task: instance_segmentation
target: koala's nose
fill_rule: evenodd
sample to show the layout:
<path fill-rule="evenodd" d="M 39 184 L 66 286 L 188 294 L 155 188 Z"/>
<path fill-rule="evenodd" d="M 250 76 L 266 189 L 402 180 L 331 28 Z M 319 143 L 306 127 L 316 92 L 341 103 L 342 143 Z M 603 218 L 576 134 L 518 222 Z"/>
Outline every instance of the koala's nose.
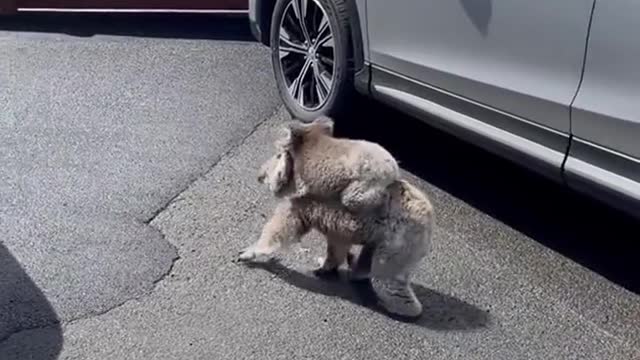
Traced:
<path fill-rule="evenodd" d="M 258 182 L 262 183 L 263 182 L 265 178 L 265 174 L 259 174 L 257 180 L 258 178 Z"/>

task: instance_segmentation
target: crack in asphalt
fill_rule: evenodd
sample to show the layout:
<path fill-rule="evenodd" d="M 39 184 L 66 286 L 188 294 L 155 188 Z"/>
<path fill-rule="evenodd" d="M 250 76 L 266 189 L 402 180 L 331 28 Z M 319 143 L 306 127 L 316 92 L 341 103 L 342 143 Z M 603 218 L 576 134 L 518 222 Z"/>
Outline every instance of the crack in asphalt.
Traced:
<path fill-rule="evenodd" d="M 148 219 L 142 220 L 144 224 L 154 227 L 150 223 L 160 214 L 166 210 L 172 205 L 180 201 L 180 196 L 192 186 L 196 182 L 214 169 L 222 160 L 230 155 L 234 150 L 243 145 L 246 140 L 250 137 L 265 123 L 279 112 L 283 105 L 278 105 L 269 115 L 254 125 L 247 134 L 242 137 L 236 142 L 231 144 L 228 149 L 216 158 L 212 164 L 204 170 L 194 175 L 187 181 L 185 186 L 177 191 L 175 195 L 170 198 L 165 204 L 161 206 L 148 217 Z"/>
<path fill-rule="evenodd" d="M 8 341 L 13 337 L 25 332 L 43 329 L 53 328 L 59 325 L 68 326 L 80 321 L 104 315 L 123 306 L 132 301 L 138 301 L 153 294 L 158 286 L 165 278 L 171 274 L 177 262 L 182 259 L 179 249 L 176 245 L 167 240 L 164 233 L 158 228 L 151 224 L 157 217 L 171 206 L 181 201 L 180 196 L 189 189 L 192 185 L 215 169 L 218 164 L 233 153 L 236 149 L 240 147 L 262 126 L 268 121 L 278 114 L 283 105 L 278 105 L 270 114 L 255 124 L 249 131 L 237 141 L 231 144 L 222 154 L 218 156 L 214 162 L 203 171 L 198 173 L 191 178 L 183 188 L 179 190 L 163 205 L 158 208 L 148 219 L 141 221 L 142 223 L 155 229 L 160 235 L 175 251 L 176 256 L 172 260 L 167 270 L 159 277 L 153 281 L 153 287 L 148 291 L 141 295 L 126 299 L 108 308 L 101 311 L 91 313 L 65 321 L 57 321 L 37 326 L 21 329 L 17 331 L 9 333 L 4 337 L 0 339 L 0 347 L 4 343 Z"/>

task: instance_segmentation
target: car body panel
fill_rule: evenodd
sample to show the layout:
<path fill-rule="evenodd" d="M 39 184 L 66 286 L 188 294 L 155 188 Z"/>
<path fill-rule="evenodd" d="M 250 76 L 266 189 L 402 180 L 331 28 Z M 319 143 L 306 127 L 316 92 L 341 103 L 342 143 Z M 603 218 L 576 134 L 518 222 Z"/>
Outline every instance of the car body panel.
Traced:
<path fill-rule="evenodd" d="M 357 15 L 360 20 L 360 41 L 362 45 L 363 57 L 364 62 L 370 62 L 368 35 L 367 28 L 368 30 L 368 17 L 366 16 L 367 12 L 367 0 L 355 0 L 356 7 L 357 11 Z"/>
<path fill-rule="evenodd" d="M 614 199 L 609 201 L 626 208 L 631 207 L 633 212 L 640 213 L 640 174 L 640 72 L 638 68 L 640 56 L 640 44 L 629 37 L 640 32 L 640 3 L 632 0 L 610 0 L 605 3 L 598 2 L 595 8 L 590 33 L 583 80 L 572 109 L 572 131 L 573 139 L 565 166 L 565 171 L 568 184 L 576 189 L 593 191 L 596 196 Z M 632 203 L 619 199 L 633 199 Z"/>
<path fill-rule="evenodd" d="M 444 90 L 421 83 L 385 69 L 373 65 L 371 89 L 375 98 L 406 112 L 435 126 L 481 146 L 486 149 L 499 155 L 510 159 L 556 181 L 562 182 L 561 166 L 564 160 L 568 138 L 565 134 L 522 119 L 516 119 L 512 115 L 490 108 L 483 104 L 473 102 Z"/>
<path fill-rule="evenodd" d="M 427 84 L 445 89 L 456 94 L 569 134 L 570 124 L 569 107 L 578 87 L 581 75 L 588 27 L 593 0 L 558 1 L 554 0 L 407 0 L 400 5 L 383 0 L 368 0 L 367 7 L 369 41 L 371 62 Z"/>
<path fill-rule="evenodd" d="M 640 160 L 640 44 L 633 35 L 640 34 L 640 2 L 632 0 L 609 0 L 596 5 L 590 34 L 583 81 L 579 92 L 573 105 L 572 132 L 576 137 L 630 156 Z"/>
<path fill-rule="evenodd" d="M 260 42 L 266 45 L 268 44 L 262 24 L 261 25 L 263 11 L 264 1 L 256 0 L 248 0 L 248 17 L 250 29 L 254 37 Z"/>

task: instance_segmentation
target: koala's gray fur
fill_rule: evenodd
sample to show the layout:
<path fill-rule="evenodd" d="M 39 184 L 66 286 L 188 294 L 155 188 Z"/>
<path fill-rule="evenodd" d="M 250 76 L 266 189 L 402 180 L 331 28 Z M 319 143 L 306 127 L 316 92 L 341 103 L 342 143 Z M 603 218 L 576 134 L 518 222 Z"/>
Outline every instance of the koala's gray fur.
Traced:
<path fill-rule="evenodd" d="M 273 184 L 281 183 L 277 178 L 288 174 L 271 173 L 276 177 L 266 179 L 277 197 L 312 197 L 328 199 L 338 199 L 348 209 L 353 212 L 367 211 L 377 209 L 384 202 L 385 189 L 388 185 L 400 178 L 400 169 L 394 157 L 380 145 L 369 141 L 338 138 L 333 136 L 333 120 L 323 115 L 310 124 L 292 122 L 285 129 L 285 135 L 276 142 L 277 153 L 265 163 L 260 172 L 262 178 L 270 174 L 267 169 L 274 166 L 283 158 L 296 169 L 292 181 L 276 190 Z"/>
<path fill-rule="evenodd" d="M 425 194 L 405 180 L 395 180 L 383 189 L 385 195 L 380 205 L 385 211 L 356 213 L 349 210 L 338 200 L 323 199 L 312 196 L 290 196 L 295 192 L 282 190 L 296 186 L 292 183 L 301 177 L 291 157 L 283 155 L 271 159 L 261 168 L 259 178 L 261 182 L 268 184 L 270 188 L 281 200 L 272 216 L 264 226 L 259 240 L 240 254 L 239 259 L 243 261 L 251 260 L 261 255 L 270 255 L 280 248 L 299 241 L 313 228 L 327 237 L 327 253 L 322 267 L 315 272 L 319 275 L 334 272 L 348 258 L 351 245 L 363 245 L 363 250 L 355 263 L 351 265 L 352 278 L 357 279 L 371 278 L 373 287 L 383 306 L 391 313 L 413 317 L 421 314 L 422 307 L 410 285 L 411 275 L 414 269 L 430 250 L 433 224 L 433 207 Z M 322 177 L 324 173 L 319 172 L 314 175 Z"/>

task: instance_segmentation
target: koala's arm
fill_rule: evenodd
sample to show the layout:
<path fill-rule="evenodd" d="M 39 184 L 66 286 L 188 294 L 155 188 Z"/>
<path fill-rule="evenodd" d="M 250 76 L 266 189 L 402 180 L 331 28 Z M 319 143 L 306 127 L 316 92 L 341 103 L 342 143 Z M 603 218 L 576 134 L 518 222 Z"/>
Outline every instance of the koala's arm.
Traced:
<path fill-rule="evenodd" d="M 383 204 L 387 193 L 386 184 L 381 184 L 380 182 L 366 181 L 354 181 L 347 186 L 341 193 L 341 203 L 350 211 L 356 213 L 375 209 Z"/>
<path fill-rule="evenodd" d="M 263 227 L 260 237 L 257 242 L 242 251 L 239 256 L 239 260 L 244 261 L 251 260 L 261 255 L 270 255 L 280 248 L 285 247 L 299 240 L 309 229 L 302 221 L 296 212 L 292 211 L 291 204 L 287 201 L 282 201 L 276 208 L 272 216 Z"/>

